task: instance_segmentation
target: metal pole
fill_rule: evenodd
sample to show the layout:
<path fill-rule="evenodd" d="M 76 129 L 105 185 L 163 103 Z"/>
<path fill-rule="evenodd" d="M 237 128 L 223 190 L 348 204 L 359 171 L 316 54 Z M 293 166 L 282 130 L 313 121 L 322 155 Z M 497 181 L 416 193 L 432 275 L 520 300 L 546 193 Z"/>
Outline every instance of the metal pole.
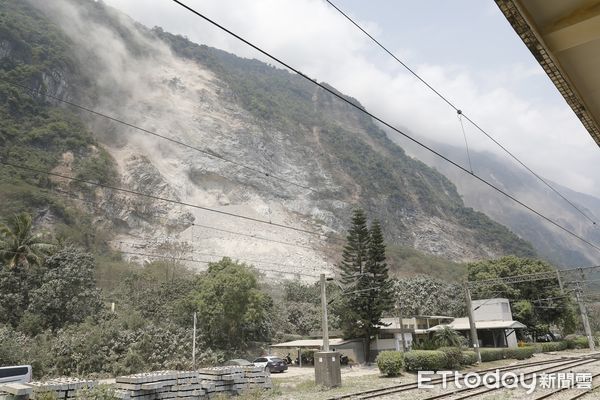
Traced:
<path fill-rule="evenodd" d="M 194 312 L 193 317 L 193 332 L 192 361 L 193 367 L 195 370 L 196 366 L 195 356 L 196 354 L 196 328 L 197 318 L 197 314 L 198 313 Z"/>
<path fill-rule="evenodd" d="M 322 319 L 323 345 L 323 351 L 328 353 L 329 349 L 329 345 L 328 324 L 327 311 L 326 288 L 326 281 L 325 274 L 320 274 L 321 292 L 322 314 L 323 318 Z"/>
<path fill-rule="evenodd" d="M 594 339 L 592 335 L 590 326 L 585 305 L 581 296 L 581 288 L 578 282 L 576 293 L 576 298 L 579 305 L 582 320 L 584 327 L 585 333 L 588 339 L 588 344 L 591 351 L 595 351 L 595 346 Z"/>
<path fill-rule="evenodd" d="M 406 345 L 404 334 L 403 321 L 401 309 L 402 308 L 398 307 L 398 316 L 400 331 L 402 347 L 403 352 L 407 352 Z"/>
<path fill-rule="evenodd" d="M 558 283 L 561 291 L 561 294 L 564 295 L 565 293 L 563 284 L 559 269 L 556 271 Z"/>
<path fill-rule="evenodd" d="M 475 323 L 471 296 L 467 281 L 465 281 L 464 286 L 466 302 L 467 309 L 470 329 L 471 338 L 472 344 L 477 356 L 477 363 L 479 364 L 482 362 L 481 357 L 477 332 Z"/>

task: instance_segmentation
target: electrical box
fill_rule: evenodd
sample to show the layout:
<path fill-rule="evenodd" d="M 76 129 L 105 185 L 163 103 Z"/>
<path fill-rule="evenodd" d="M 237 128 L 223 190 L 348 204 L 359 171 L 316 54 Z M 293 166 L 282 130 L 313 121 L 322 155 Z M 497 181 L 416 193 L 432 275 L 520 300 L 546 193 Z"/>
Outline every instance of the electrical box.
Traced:
<path fill-rule="evenodd" d="M 314 355 L 315 380 L 317 385 L 329 388 L 341 386 L 341 376 L 340 353 L 330 351 L 328 352 L 315 352 Z"/>

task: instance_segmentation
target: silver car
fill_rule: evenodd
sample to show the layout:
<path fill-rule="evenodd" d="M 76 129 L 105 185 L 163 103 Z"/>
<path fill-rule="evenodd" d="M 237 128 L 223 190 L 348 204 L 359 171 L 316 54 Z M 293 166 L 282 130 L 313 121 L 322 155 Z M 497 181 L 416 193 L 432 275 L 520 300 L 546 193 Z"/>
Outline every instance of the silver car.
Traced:
<path fill-rule="evenodd" d="M 288 368 L 287 364 L 282 358 L 275 356 L 263 356 L 265 357 L 260 357 L 254 360 L 254 365 L 267 369 L 271 372 L 285 372 Z"/>

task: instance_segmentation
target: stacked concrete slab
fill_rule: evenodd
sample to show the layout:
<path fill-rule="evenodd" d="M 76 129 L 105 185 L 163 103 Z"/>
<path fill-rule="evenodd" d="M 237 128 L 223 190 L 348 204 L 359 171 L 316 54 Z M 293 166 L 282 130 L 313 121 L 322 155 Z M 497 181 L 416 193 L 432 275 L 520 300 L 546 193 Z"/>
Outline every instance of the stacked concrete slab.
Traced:
<path fill-rule="evenodd" d="M 246 390 L 255 389 L 267 389 L 272 388 L 270 373 L 259 367 L 249 367 L 229 366 L 200 369 L 196 371 L 160 371 L 116 377 L 114 386 L 118 398 L 125 400 L 202 400 L 209 399 L 220 393 L 239 394 Z M 97 385 L 97 381 L 85 380 L 73 378 L 59 378 L 42 382 L 33 382 L 26 384 L 8 384 L 0 388 L 0 400 L 23 400 L 41 398 L 43 394 L 52 393 L 56 395 L 57 400 L 68 400 L 76 397 L 79 390 L 92 388 Z"/>
<path fill-rule="evenodd" d="M 161 371 L 117 377 L 115 386 L 118 396 L 123 400 L 199 400 L 208 399 L 219 393 L 239 394 L 246 390 L 256 388 L 271 388 L 272 384 L 269 372 L 257 367 L 235 367 L 219 367 L 202 369 L 197 371 Z"/>
<path fill-rule="evenodd" d="M 35 400 L 37 398 L 47 397 L 49 393 L 55 396 L 59 400 L 65 400 L 74 398 L 77 396 L 77 392 L 84 389 L 90 389 L 97 385 L 97 381 L 64 377 L 40 382 L 32 382 L 25 384 L 20 384 L 20 386 L 28 387 L 30 389 L 21 388 L 21 394 L 13 393 L 13 396 L 20 398 L 27 398 Z M 4 391 L 10 390 L 11 384 L 7 384 L 3 388 Z"/>

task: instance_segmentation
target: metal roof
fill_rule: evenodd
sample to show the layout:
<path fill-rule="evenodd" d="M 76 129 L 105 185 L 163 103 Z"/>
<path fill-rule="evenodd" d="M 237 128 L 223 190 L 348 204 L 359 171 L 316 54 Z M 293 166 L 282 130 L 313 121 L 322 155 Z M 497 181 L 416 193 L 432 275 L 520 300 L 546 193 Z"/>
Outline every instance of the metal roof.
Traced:
<path fill-rule="evenodd" d="M 305 339 L 303 340 L 297 340 L 275 344 L 270 347 L 297 347 L 320 348 L 323 343 L 323 339 Z M 330 338 L 329 341 L 330 346 L 337 346 L 353 341 L 351 340 L 346 340 L 338 338 Z"/>
<path fill-rule="evenodd" d="M 488 321 L 475 321 L 475 325 L 477 329 L 525 329 L 526 325 L 514 320 L 490 320 Z M 442 329 L 447 326 L 454 330 L 460 331 L 469 330 L 470 328 L 469 321 L 467 317 L 453 319 L 455 320 L 448 324 L 437 325 L 427 330 L 427 332 L 433 332 L 438 331 Z"/>
<path fill-rule="evenodd" d="M 495 0 L 502 13 L 542 67 L 594 140 L 600 147 L 600 2 L 596 0 Z"/>

